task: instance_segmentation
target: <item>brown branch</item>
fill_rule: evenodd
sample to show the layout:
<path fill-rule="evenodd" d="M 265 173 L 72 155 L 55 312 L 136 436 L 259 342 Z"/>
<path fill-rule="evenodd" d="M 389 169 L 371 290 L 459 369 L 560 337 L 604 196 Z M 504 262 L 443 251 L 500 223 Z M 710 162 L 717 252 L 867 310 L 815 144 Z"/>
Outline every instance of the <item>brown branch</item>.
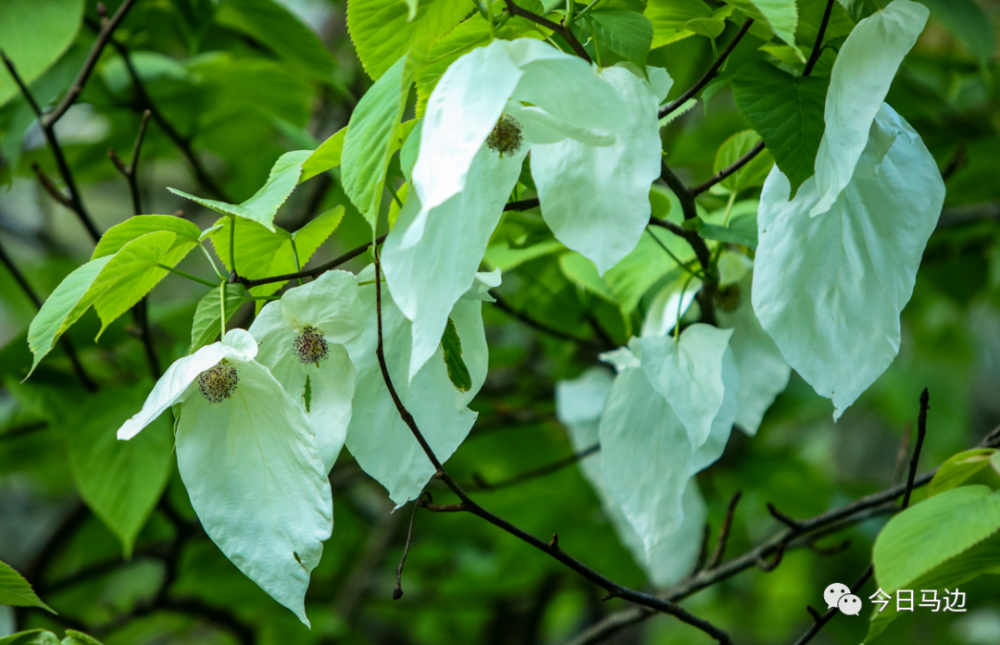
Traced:
<path fill-rule="evenodd" d="M 252 280 L 240 277 L 230 281 L 240 282 L 249 289 L 254 287 L 276 282 L 280 282 L 307 277 L 315 277 L 327 271 L 335 268 L 366 252 L 372 245 L 371 241 L 366 243 L 324 264 L 309 270 L 288 274 Z M 382 235 L 374 240 L 375 245 L 382 244 L 388 235 Z"/>
<path fill-rule="evenodd" d="M 721 526 L 718 540 L 715 549 L 705 565 L 704 569 L 709 570 L 713 569 L 720 564 L 724 556 L 737 507 L 742 497 L 742 491 L 737 491 L 730 500 L 725 517 Z"/>
<path fill-rule="evenodd" d="M 54 197 L 58 202 L 64 206 L 68 205 L 76 214 L 95 243 L 100 239 L 100 235 L 92 219 L 84 206 L 73 176 L 54 131 L 54 122 L 48 122 L 30 91 L 19 75 L 12 61 L 0 49 L 0 58 L 34 112 L 37 118 L 44 136 L 51 150 L 60 174 L 70 194 L 69 199 L 62 196 Z M 46 190 L 52 192 L 49 185 L 43 184 Z"/>
<path fill-rule="evenodd" d="M 112 162 L 119 171 L 123 175 L 127 182 L 135 216 L 140 216 L 143 211 L 141 201 L 141 196 L 138 184 L 138 169 L 141 150 L 151 112 L 147 109 L 142 116 L 130 163 L 126 165 L 122 162 L 113 148 L 109 148 L 108 154 Z M 162 372 L 150 329 L 148 313 L 148 296 L 144 296 L 132 309 L 133 319 L 139 329 L 139 335 L 153 380 L 158 380 Z"/>
<path fill-rule="evenodd" d="M 754 20 L 749 17 L 743 24 L 732 40 L 706 72 L 698 81 L 676 99 L 659 110 L 658 117 L 662 119 L 677 109 L 701 90 L 714 78 L 725 61 L 748 31 Z"/>
<path fill-rule="evenodd" d="M 401 578 L 403 569 L 407 558 L 411 543 L 414 523 L 417 511 L 420 507 L 420 502 L 416 501 L 412 513 L 402 556 L 396 571 L 396 585 L 393 591 L 392 596 L 393 600 L 398 600 L 404 595 L 401 584 Z"/>
<path fill-rule="evenodd" d="M 760 141 L 757 145 L 728 167 L 721 170 L 708 180 L 693 188 L 692 193 L 696 196 L 708 190 L 713 186 L 739 170 L 766 148 L 764 142 Z M 809 76 L 818 60 L 822 50 L 822 44 L 835 0 L 829 0 L 809 59 L 803 72 L 803 76 Z"/>
<path fill-rule="evenodd" d="M 538 198 L 531 198 L 531 199 L 509 202 L 505 205 L 503 210 L 506 212 L 511 211 L 525 211 L 539 206 L 540 202 Z"/>
<path fill-rule="evenodd" d="M 84 64 L 67 93 L 57 106 L 40 121 L 44 129 L 51 129 L 64 115 L 75 102 L 82 92 L 104 49 L 110 40 L 114 32 L 120 25 L 134 5 L 136 0 L 125 0 L 110 20 L 104 21 L 100 29 L 96 40 Z"/>
<path fill-rule="evenodd" d="M 589 63 L 593 62 L 582 45 L 573 33 L 570 28 L 563 24 L 556 23 L 523 8 L 514 3 L 513 0 L 504 0 L 508 11 L 513 16 L 521 17 L 547 28 L 564 38 L 577 55 Z"/>
<path fill-rule="evenodd" d="M 495 491 L 548 475 L 573 465 L 586 458 L 600 451 L 600 443 L 595 443 L 587 448 L 571 455 L 558 460 L 546 465 L 511 477 L 494 483 L 489 483 L 478 473 L 473 474 L 474 484 L 464 484 L 463 488 L 470 490 Z"/>
<path fill-rule="evenodd" d="M 43 302 L 28 282 L 26 278 L 7 253 L 2 243 L 0 243 L 0 263 L 6 267 L 36 309 L 41 310 Z M 69 337 L 65 335 L 60 338 L 59 343 L 69 359 L 73 372 L 87 391 L 94 392 L 98 389 L 96 382 L 89 376 L 82 364 Z"/>
<path fill-rule="evenodd" d="M 731 644 L 728 634 L 711 623 L 692 614 L 675 603 L 652 595 L 626 588 L 598 573 L 567 554 L 558 544 L 545 542 L 526 532 L 500 517 L 488 511 L 472 500 L 447 472 L 427 442 L 412 416 L 400 399 L 390 377 L 384 354 L 381 306 L 381 281 L 379 255 L 376 248 L 375 255 L 376 310 L 378 339 L 376 347 L 376 353 L 383 379 L 400 416 L 411 432 L 436 470 L 435 478 L 441 480 L 460 500 L 457 510 L 471 513 L 554 558 L 592 583 L 603 588 L 612 595 L 657 611 L 672 615 L 706 633 L 720 643 Z"/>
<path fill-rule="evenodd" d="M 569 341 L 598 351 L 602 351 L 609 348 L 599 344 L 593 340 L 578 337 L 549 326 L 531 317 L 526 313 L 518 311 L 511 306 L 501 297 L 495 293 L 491 294 L 494 299 L 493 303 L 497 308 L 536 330 L 540 331 L 560 340 Z"/>

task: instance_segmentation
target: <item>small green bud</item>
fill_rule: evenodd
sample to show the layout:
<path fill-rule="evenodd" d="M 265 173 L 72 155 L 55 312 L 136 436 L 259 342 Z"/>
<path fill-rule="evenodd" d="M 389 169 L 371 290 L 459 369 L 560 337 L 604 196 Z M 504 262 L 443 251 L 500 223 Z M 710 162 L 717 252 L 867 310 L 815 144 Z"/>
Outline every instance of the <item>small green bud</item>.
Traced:
<path fill-rule="evenodd" d="M 198 380 L 200 392 L 210 403 L 218 403 L 230 398 L 235 391 L 239 380 L 236 368 L 223 358 L 219 363 L 199 375 Z"/>
<path fill-rule="evenodd" d="M 492 150 L 499 153 L 501 158 L 506 154 L 515 154 L 520 150 L 523 141 L 521 124 L 516 119 L 509 115 L 503 115 L 498 121 L 490 134 L 486 140 L 486 145 Z"/>
<path fill-rule="evenodd" d="M 296 338 L 294 342 L 294 350 L 299 360 L 303 364 L 315 364 L 318 368 L 320 362 L 327 359 L 329 355 L 329 349 L 326 339 L 315 328 L 308 326 L 303 329 L 303 333 Z"/>

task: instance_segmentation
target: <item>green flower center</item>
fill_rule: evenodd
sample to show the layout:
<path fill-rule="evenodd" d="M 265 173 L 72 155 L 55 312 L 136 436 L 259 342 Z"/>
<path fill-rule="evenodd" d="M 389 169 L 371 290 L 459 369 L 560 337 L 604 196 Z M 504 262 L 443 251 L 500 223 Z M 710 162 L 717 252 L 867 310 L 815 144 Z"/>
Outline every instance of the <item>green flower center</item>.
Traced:
<path fill-rule="evenodd" d="M 329 349 L 326 339 L 315 328 L 308 326 L 303 329 L 303 333 L 296 338 L 294 342 L 294 350 L 301 364 L 315 364 L 318 368 L 320 362 L 326 360 L 329 355 Z"/>
<path fill-rule="evenodd" d="M 501 158 L 506 154 L 515 154 L 520 150 L 523 141 L 521 124 L 516 119 L 509 115 L 503 115 L 498 121 L 489 135 L 486 140 L 486 145 L 495 152 L 498 152 Z"/>
<path fill-rule="evenodd" d="M 223 358 L 219 363 L 199 375 L 198 380 L 200 392 L 209 403 L 218 403 L 230 398 L 235 391 L 239 380 L 236 368 Z"/>

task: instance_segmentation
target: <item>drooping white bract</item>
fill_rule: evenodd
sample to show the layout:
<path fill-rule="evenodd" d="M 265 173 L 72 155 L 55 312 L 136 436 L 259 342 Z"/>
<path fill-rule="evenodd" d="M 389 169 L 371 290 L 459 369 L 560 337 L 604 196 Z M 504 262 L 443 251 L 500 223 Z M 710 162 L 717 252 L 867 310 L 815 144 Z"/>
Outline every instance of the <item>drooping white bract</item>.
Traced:
<path fill-rule="evenodd" d="M 254 360 L 258 347 L 252 336 L 244 330 L 231 330 L 223 339 L 175 362 L 159 380 L 140 411 L 119 429 L 117 438 L 129 440 L 171 406 L 177 406 L 176 446 L 179 470 L 195 510 L 208 536 L 244 574 L 309 626 L 303 603 L 310 575 L 321 559 L 323 542 L 331 536 L 333 522 L 330 486 L 309 420 L 267 368 Z"/>
<path fill-rule="evenodd" d="M 366 317 L 358 296 L 357 277 L 344 271 L 328 271 L 313 282 L 288 290 L 279 301 L 267 303 L 248 330 L 259 343 L 257 361 L 266 366 L 303 410 L 306 410 L 305 393 L 308 378 L 311 394 L 308 414 L 314 428 L 320 453 L 327 471 L 331 469 L 344 443 L 352 412 L 352 401 L 355 390 L 355 370 L 344 344 L 358 336 L 364 329 Z"/>
<path fill-rule="evenodd" d="M 582 460 L 579 467 L 595 490 L 604 509 L 623 543 L 629 550 L 638 565 L 644 569 L 655 586 L 662 587 L 675 583 L 689 573 L 699 553 L 706 513 L 705 505 L 694 478 L 689 479 L 682 496 L 683 522 L 672 532 L 664 532 L 653 551 L 647 556 L 643 542 L 608 489 L 602 472 L 600 456 L 595 454 Z M 605 368 L 593 367 L 576 379 L 558 382 L 556 386 L 556 406 L 558 419 L 567 429 L 573 447 L 578 453 L 598 443 L 600 419 L 615 377 Z"/>
<path fill-rule="evenodd" d="M 923 251 L 941 213 L 945 191 L 938 167 L 916 132 L 888 104 L 883 104 L 852 178 L 827 213 L 811 219 L 809 209 L 821 199 L 814 179 L 807 180 L 791 202 L 788 181 L 778 169 L 772 170 L 763 188 L 759 220 L 759 243 L 753 281 L 753 307 L 763 327 L 774 340 L 786 360 L 820 395 L 833 399 L 835 420 L 886 370 L 900 350 L 900 314 L 911 296 Z"/>
<path fill-rule="evenodd" d="M 466 407 L 485 382 L 488 354 L 481 312 L 482 301 L 490 299 L 485 289 L 499 285 L 499 273 L 482 274 L 449 313 L 461 342 L 462 354 L 473 384 L 467 392 L 459 391 L 450 381 L 440 346 L 412 379 L 407 379 L 411 348 L 411 324 L 401 313 L 386 289 L 382 289 L 382 313 L 385 360 L 394 388 L 439 460 L 444 463 L 465 439 L 478 415 Z M 357 382 L 353 413 L 348 432 L 346 445 L 362 469 L 383 485 L 397 506 L 417 497 L 435 471 L 428 458 L 401 417 L 385 384 L 376 353 L 377 329 L 375 284 L 367 284 L 358 290 L 367 321 L 364 332 L 345 346 L 357 371 Z M 374 267 L 368 267 L 357 276 L 362 282 L 374 279 Z"/>
<path fill-rule="evenodd" d="M 655 388 L 643 363 L 644 357 L 634 355 L 629 349 L 621 348 L 611 356 L 602 355 L 619 370 L 607 399 L 599 425 L 603 477 L 608 490 L 642 541 L 647 558 L 679 531 L 683 531 L 685 490 L 691 477 L 718 459 L 724 450 L 737 414 L 739 377 L 731 351 L 727 348 L 721 358 L 724 395 L 705 441 L 697 448 L 692 445 L 688 431 L 666 398 Z"/>
<path fill-rule="evenodd" d="M 894 0 L 884 9 L 859 22 L 841 47 L 833 67 L 824 111 L 825 129 L 815 162 L 815 191 L 820 197 L 810 206 L 809 215 L 815 217 L 830 210 L 840 193 L 848 184 L 853 176 L 855 167 L 867 143 L 869 130 L 905 55 L 912 48 L 925 25 L 929 14 L 927 7 L 909 0 Z"/>
<path fill-rule="evenodd" d="M 419 153 L 412 174 L 412 189 L 381 256 L 390 292 L 404 315 L 413 322 L 413 348 L 408 377 L 412 378 L 438 346 L 452 304 L 469 288 L 528 152 L 544 218 L 560 241 L 594 261 L 602 274 L 635 247 L 650 216 L 648 189 L 661 170 L 656 106 L 665 97 L 672 81 L 663 69 L 648 68 L 648 82 L 637 69 L 621 66 L 599 70 L 534 38 L 497 42 L 464 55 L 449 67 L 431 94 L 421 128 Z M 488 139 L 502 118 L 516 120 L 520 145 L 510 145 L 502 155 Z"/>

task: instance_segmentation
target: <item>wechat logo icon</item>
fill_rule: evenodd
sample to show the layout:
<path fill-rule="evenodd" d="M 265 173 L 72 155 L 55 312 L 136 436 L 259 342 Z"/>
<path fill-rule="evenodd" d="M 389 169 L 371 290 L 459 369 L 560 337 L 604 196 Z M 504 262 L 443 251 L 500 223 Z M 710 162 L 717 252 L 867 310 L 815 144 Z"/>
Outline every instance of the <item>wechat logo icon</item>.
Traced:
<path fill-rule="evenodd" d="M 859 597 L 851 593 L 851 590 L 845 585 L 841 583 L 833 583 L 826 588 L 824 592 L 824 599 L 829 610 L 835 608 L 847 615 L 856 616 L 860 614 L 862 607 L 862 602 Z"/>

